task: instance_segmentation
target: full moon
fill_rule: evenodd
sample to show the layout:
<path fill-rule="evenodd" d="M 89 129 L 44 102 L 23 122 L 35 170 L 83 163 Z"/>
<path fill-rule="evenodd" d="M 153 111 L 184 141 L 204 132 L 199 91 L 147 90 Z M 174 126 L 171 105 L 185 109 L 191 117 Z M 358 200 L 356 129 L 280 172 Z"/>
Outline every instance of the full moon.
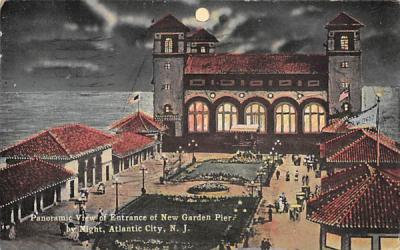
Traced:
<path fill-rule="evenodd" d="M 207 10 L 209 9 L 203 8 L 198 8 L 195 13 L 196 20 L 201 22 L 205 22 L 209 19 L 210 15 L 209 11 Z"/>

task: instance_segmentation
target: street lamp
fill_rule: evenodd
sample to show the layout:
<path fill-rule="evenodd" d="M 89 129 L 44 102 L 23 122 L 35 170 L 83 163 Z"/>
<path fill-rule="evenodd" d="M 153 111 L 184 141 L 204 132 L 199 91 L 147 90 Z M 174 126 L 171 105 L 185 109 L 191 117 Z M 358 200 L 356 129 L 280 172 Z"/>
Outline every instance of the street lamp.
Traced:
<path fill-rule="evenodd" d="M 182 164 L 182 156 L 184 152 L 182 148 L 182 146 L 179 146 L 177 151 L 175 152 L 178 154 L 179 166 L 180 168 Z"/>
<path fill-rule="evenodd" d="M 145 183 L 145 173 L 147 173 L 147 168 L 146 166 L 142 164 L 140 168 L 140 171 L 142 171 L 142 190 L 141 188 L 142 195 L 146 194 Z"/>
<path fill-rule="evenodd" d="M 255 183 L 253 182 L 255 181 L 251 181 L 249 185 L 248 184 L 248 188 L 252 189 L 251 190 L 251 196 L 254 197 L 254 190 L 256 187 Z"/>
<path fill-rule="evenodd" d="M 112 186 L 116 185 L 115 186 L 116 190 L 115 210 L 115 214 L 116 213 L 118 212 L 119 196 L 119 185 L 122 185 L 122 182 L 119 181 L 118 177 L 115 177 L 114 182 L 113 180 Z"/>
<path fill-rule="evenodd" d="M 166 167 L 168 160 L 167 158 L 163 156 L 162 158 L 163 160 L 163 169 L 162 182 L 163 184 L 166 180 Z"/>
<path fill-rule="evenodd" d="M 198 146 L 198 145 L 194 139 L 192 139 L 191 142 L 188 143 L 189 150 L 190 149 L 192 149 L 192 163 L 195 163 L 196 161 L 195 154 L 195 150 Z"/>
<path fill-rule="evenodd" d="M 266 175 L 266 173 L 261 166 L 258 172 L 257 170 L 257 176 L 259 177 L 260 185 L 260 197 L 262 197 L 262 176 Z"/>

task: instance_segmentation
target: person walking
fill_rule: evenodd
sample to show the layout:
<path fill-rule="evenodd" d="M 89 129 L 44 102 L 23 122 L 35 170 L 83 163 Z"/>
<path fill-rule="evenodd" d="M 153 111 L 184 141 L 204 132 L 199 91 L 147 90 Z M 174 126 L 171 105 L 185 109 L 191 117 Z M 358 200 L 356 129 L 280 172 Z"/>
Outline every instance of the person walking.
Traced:
<path fill-rule="evenodd" d="M 305 175 L 303 175 L 302 178 L 302 186 L 305 186 Z"/>
<path fill-rule="evenodd" d="M 278 181 L 280 176 L 280 172 L 278 169 L 276 172 L 276 178 Z"/>
<path fill-rule="evenodd" d="M 307 187 L 309 184 L 309 177 L 307 174 L 305 177 L 305 183 Z"/>
<path fill-rule="evenodd" d="M 272 214 L 273 212 L 271 207 L 269 207 L 268 212 L 268 218 L 269 222 L 272 222 Z"/>

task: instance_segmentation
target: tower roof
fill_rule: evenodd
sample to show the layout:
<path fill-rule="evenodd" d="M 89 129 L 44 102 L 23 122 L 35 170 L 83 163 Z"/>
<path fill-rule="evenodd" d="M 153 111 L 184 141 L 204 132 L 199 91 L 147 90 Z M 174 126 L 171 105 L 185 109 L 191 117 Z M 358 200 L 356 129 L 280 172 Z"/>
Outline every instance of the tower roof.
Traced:
<path fill-rule="evenodd" d="M 154 31 L 183 31 L 188 32 L 191 30 L 177 19 L 177 18 L 170 14 L 169 14 L 167 15 L 156 22 L 150 26 L 149 30 Z"/>
<path fill-rule="evenodd" d="M 124 132 L 128 131 L 142 134 L 158 132 L 162 132 L 166 130 L 166 128 L 161 124 L 156 121 L 149 115 L 148 115 L 143 112 L 137 112 L 133 114 L 119 120 L 110 125 L 110 129 L 119 132 Z"/>
<path fill-rule="evenodd" d="M 353 17 L 344 12 L 341 12 L 332 20 L 326 24 L 326 28 L 359 28 L 364 27 L 364 24 L 359 21 Z"/>
<path fill-rule="evenodd" d="M 188 38 L 189 39 L 192 41 L 197 42 L 218 42 L 218 41 L 214 35 L 210 34 L 207 30 L 203 29 L 200 29 Z"/>

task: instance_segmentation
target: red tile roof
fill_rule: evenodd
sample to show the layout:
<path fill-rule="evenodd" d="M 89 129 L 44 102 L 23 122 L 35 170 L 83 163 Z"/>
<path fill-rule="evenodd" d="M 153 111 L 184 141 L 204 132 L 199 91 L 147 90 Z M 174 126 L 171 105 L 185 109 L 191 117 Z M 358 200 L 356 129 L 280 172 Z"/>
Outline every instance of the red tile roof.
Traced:
<path fill-rule="evenodd" d="M 154 145 L 155 141 L 154 139 L 145 136 L 132 132 L 124 132 L 114 136 L 113 141 L 113 154 L 121 158 L 126 156 L 144 149 L 153 145 Z"/>
<path fill-rule="evenodd" d="M 344 118 L 338 118 L 331 120 L 330 124 L 329 124 L 323 128 L 322 127 L 322 132 L 325 133 L 346 133 L 350 131 L 349 125 L 346 123 L 347 117 Z"/>
<path fill-rule="evenodd" d="M 370 174 L 362 174 L 357 178 L 353 178 L 341 185 L 339 185 L 334 189 L 324 193 L 309 201 L 307 205 L 308 220 L 322 224 L 341 228 L 364 229 L 371 229 L 398 230 L 400 226 L 400 198 L 399 193 L 400 183 L 394 179 L 378 170 L 374 169 L 370 169 Z"/>
<path fill-rule="evenodd" d="M 326 24 L 326 27 L 329 28 L 359 28 L 365 26 L 362 23 L 353 17 L 344 12 L 341 12 L 332 20 Z"/>
<path fill-rule="evenodd" d="M 156 32 L 159 31 L 183 31 L 187 32 L 191 30 L 190 29 L 179 21 L 177 18 L 170 14 L 167 15 L 151 25 L 149 29 Z"/>
<path fill-rule="evenodd" d="M 376 162 L 377 156 L 377 133 L 370 130 L 364 129 L 360 129 L 356 130 L 353 130 L 343 135 L 334 138 L 323 143 L 325 148 L 326 162 L 357 163 L 362 163 L 367 162 L 371 163 Z M 400 163 L 400 146 L 393 140 L 381 133 L 380 134 L 380 163 Z"/>
<path fill-rule="evenodd" d="M 88 153 L 111 147 L 111 140 L 112 136 L 93 128 L 80 124 L 71 124 L 52 128 L 32 136 L 20 142 L 1 151 L 0 155 L 7 158 L 28 159 L 32 157 L 36 157 L 44 159 L 63 160 L 68 160 L 76 158 Z"/>
<path fill-rule="evenodd" d="M 0 169 L 0 191 L 2 195 L 0 195 L 0 207 L 8 205 L 18 200 L 22 199 L 35 193 L 51 187 L 66 181 L 74 176 L 74 174 L 59 166 L 37 159 L 32 159 L 14 165 L 10 165 L 4 168 Z"/>
<path fill-rule="evenodd" d="M 110 130 L 115 130 L 119 132 L 123 132 L 128 131 L 138 133 L 147 133 L 162 132 L 166 130 L 166 129 L 163 125 L 156 121 L 149 115 L 148 115 L 143 112 L 138 112 L 136 113 L 128 116 L 110 125 Z"/>
<path fill-rule="evenodd" d="M 205 55 L 189 55 L 186 62 L 185 73 L 188 74 L 327 74 L 328 70 L 328 61 L 326 55 L 280 54 L 209 54 Z"/>
<path fill-rule="evenodd" d="M 207 30 L 203 29 L 200 29 L 190 36 L 188 38 L 189 41 L 198 42 L 218 42 L 218 41 L 214 35 L 210 34 Z"/>
<path fill-rule="evenodd" d="M 334 190 L 348 182 L 350 182 L 354 179 L 369 175 L 370 173 L 368 166 L 365 164 L 358 164 L 360 165 L 355 165 L 351 167 L 349 167 L 337 172 L 334 175 L 330 176 L 326 176 L 321 179 L 321 191 L 324 192 L 328 192 Z"/>

